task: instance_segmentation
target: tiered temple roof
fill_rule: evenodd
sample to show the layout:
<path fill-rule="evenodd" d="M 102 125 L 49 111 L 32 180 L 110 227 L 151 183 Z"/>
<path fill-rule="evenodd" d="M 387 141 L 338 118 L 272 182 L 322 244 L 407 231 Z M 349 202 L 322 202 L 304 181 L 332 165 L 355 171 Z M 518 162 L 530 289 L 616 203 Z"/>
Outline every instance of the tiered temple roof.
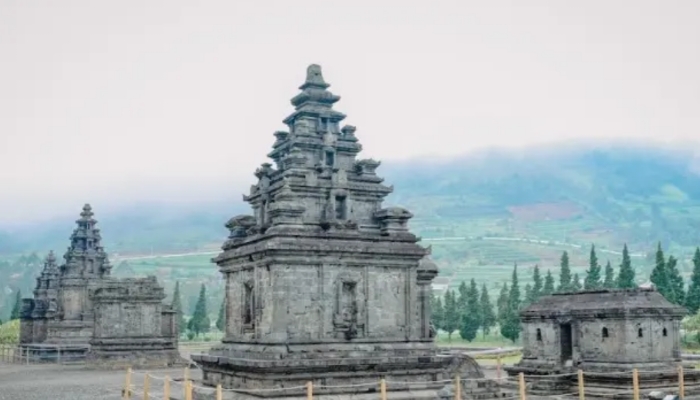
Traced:
<path fill-rule="evenodd" d="M 102 278 L 110 275 L 111 267 L 107 255 L 102 246 L 100 231 L 96 226 L 97 222 L 93 217 L 92 207 L 88 204 L 85 204 L 80 215 L 80 219 L 76 220 L 77 226 L 70 238 L 71 244 L 64 256 L 65 264 L 61 266 L 61 277 Z"/>
<path fill-rule="evenodd" d="M 324 81 L 319 65 L 310 65 L 307 70 L 306 81 L 299 88 L 303 91 L 290 101 L 296 110 L 283 121 L 290 130 L 275 132 L 276 140 L 269 155 L 275 164 L 265 163 L 254 172 L 259 181 L 251 187 L 249 195 L 242 197 L 254 208 L 255 216 L 239 216 L 232 219 L 227 225 L 231 231 L 231 240 L 265 232 L 270 228 L 274 231 L 294 229 L 314 230 L 359 231 L 380 234 L 384 222 L 407 221 L 412 215 L 406 211 L 392 208 L 378 214 L 383 200 L 394 188 L 382 184 L 383 178 L 378 177 L 375 171 L 381 163 L 370 159 L 360 161 L 356 158 L 362 147 L 355 135 L 356 127 L 347 125 L 339 127 L 346 115 L 331 108 L 341 98 L 327 90 L 330 85 Z"/>
<path fill-rule="evenodd" d="M 52 317 L 57 310 L 59 268 L 56 262 L 57 261 L 53 251 L 50 251 L 44 262 L 44 266 L 37 280 L 36 286 L 33 292 L 34 296 L 35 304 L 32 314 L 32 318 L 37 318 Z"/>

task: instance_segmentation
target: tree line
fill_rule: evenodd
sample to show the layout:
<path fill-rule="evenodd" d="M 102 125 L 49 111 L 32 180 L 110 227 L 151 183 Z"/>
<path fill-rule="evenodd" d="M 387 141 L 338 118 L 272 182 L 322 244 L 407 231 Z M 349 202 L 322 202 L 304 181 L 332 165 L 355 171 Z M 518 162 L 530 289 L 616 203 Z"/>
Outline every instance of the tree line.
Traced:
<path fill-rule="evenodd" d="M 517 264 L 514 266 L 510 284 L 506 282 L 502 284 L 495 306 L 491 302 L 486 284 L 482 284 L 480 289 L 476 281 L 472 278 L 468 286 L 463 280 L 456 291 L 448 289 L 442 297 L 432 296 L 432 322 L 435 328 L 447 332 L 450 341 L 454 332 L 458 331 L 461 338 L 468 341 L 474 341 L 480 328 L 485 337 L 497 326 L 503 337 L 515 342 L 520 334 L 519 311 L 544 296 L 557 292 L 575 292 L 583 290 L 608 289 L 628 289 L 637 287 L 635 270 L 632 265 L 627 245 L 623 249 L 621 262 L 616 272 L 609 261 L 602 267 L 595 250 L 595 246 L 591 246 L 588 268 L 583 279 L 571 271 L 568 252 L 564 251 L 560 259 L 558 285 L 549 269 L 543 277 L 538 264 L 533 269 L 532 284 L 526 283 L 522 297 L 518 280 Z M 700 308 L 700 248 L 696 248 L 693 260 L 693 269 L 690 282 L 687 288 L 678 268 L 678 259 L 672 256 L 666 257 L 659 242 L 657 247 L 655 265 L 651 273 L 650 280 L 658 292 L 671 302 L 685 307 L 690 314 L 696 314 Z"/>

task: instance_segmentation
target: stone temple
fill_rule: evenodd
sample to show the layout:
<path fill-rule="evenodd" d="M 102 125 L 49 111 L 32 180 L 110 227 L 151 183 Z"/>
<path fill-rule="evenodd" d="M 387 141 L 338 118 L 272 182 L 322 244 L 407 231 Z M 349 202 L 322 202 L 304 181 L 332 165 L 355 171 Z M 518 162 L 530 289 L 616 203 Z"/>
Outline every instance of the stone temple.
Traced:
<path fill-rule="evenodd" d="M 193 355 L 193 360 L 202 366 L 204 384 L 234 388 L 255 397 L 282 396 L 305 396 L 303 390 L 292 388 L 313 381 L 315 395 L 351 395 L 375 399 L 380 377 L 396 383 L 388 386 L 389 397 L 435 399 L 446 384 L 438 381 L 453 378 L 458 371 L 466 377 L 483 376 L 477 364 L 469 357 L 438 354 L 430 323 L 431 282 L 438 272 L 436 265 L 426 258 L 428 251 L 416 243 L 420 240 L 409 231 L 407 223 L 413 214 L 403 208 L 382 206 L 382 201 L 392 190 L 376 172 L 379 162 L 371 159 L 356 159 L 362 148 L 351 125 L 339 126 L 346 116 L 332 107 L 341 98 L 330 92 L 318 65 L 310 65 L 300 93 L 290 101 L 296 110 L 284 120 L 289 130 L 275 132 L 276 140 L 269 155 L 275 165 L 266 163 L 256 170 L 257 183 L 243 199 L 252 206 L 253 214 L 234 217 L 226 224 L 230 234 L 215 262 L 224 276 L 226 284 L 226 326 L 224 339 L 207 354 Z M 264 392 L 270 388 L 289 388 L 288 391 Z M 406 382 L 413 383 L 412 392 L 407 392 Z"/>
<path fill-rule="evenodd" d="M 37 359 L 60 357 L 66 360 L 87 358 L 89 362 L 102 365 L 172 364 L 179 359 L 174 313 L 161 303 L 166 296 L 154 277 L 122 279 L 110 278 L 111 266 L 101 242 L 101 236 L 90 205 L 85 204 L 77 222 L 77 226 L 70 238 L 71 244 L 64 256 L 64 263 L 58 267 L 53 251 L 47 256 L 44 268 L 38 278 L 33 298 L 23 299 L 20 327 L 20 345 L 25 348 Z"/>
<path fill-rule="evenodd" d="M 681 364 L 680 321 L 686 314 L 686 310 L 669 302 L 659 293 L 652 289 L 606 290 L 562 293 L 544 297 L 521 311 L 523 354 L 521 362 L 506 370 L 512 375 L 524 372 L 527 381 L 533 383 L 530 392 L 545 394 L 576 392 L 577 382 L 576 371 L 584 370 L 587 396 L 604 395 L 611 391 L 624 391 L 632 385 L 632 369 L 646 371 L 639 376 L 640 388 L 676 387 L 678 375 L 677 369 Z M 700 371 L 686 371 L 686 385 L 697 385 Z M 548 375 L 560 375 L 556 379 Z"/>

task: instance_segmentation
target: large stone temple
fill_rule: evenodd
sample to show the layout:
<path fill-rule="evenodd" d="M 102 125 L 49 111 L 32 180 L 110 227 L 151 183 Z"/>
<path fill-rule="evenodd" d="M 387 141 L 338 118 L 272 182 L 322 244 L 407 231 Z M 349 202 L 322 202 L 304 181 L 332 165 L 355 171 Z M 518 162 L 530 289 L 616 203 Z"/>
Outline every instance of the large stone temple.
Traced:
<path fill-rule="evenodd" d="M 202 367 L 204 383 L 237 389 L 251 396 L 306 396 L 297 388 L 312 380 L 315 395 L 353 395 L 357 398 L 375 398 L 379 379 L 383 377 L 395 383 L 389 386 L 389 397 L 414 398 L 434 398 L 457 371 L 469 377 L 483 376 L 476 363 L 468 357 L 438 354 L 430 323 L 431 281 L 439 272 L 406 224 L 413 215 L 401 207 L 382 207 L 383 199 L 393 191 L 376 172 L 379 162 L 371 159 L 356 159 L 362 148 L 352 125 L 339 126 L 346 116 L 332 107 L 341 98 L 330 92 L 318 65 L 310 65 L 300 93 L 290 101 L 296 110 L 284 120 L 289 130 L 275 132 L 276 140 L 269 155 L 275 165 L 264 163 L 255 172 L 258 182 L 243 199 L 252 206 L 253 214 L 234 217 L 226 224 L 230 234 L 215 262 L 224 276 L 226 284 L 226 319 L 225 338 L 207 354 L 191 357 Z M 272 393 L 261 389 L 290 388 Z M 413 384 L 411 393 L 407 392 L 407 381 Z"/>
<path fill-rule="evenodd" d="M 52 250 L 47 257 L 43 270 L 38 278 L 33 298 L 23 299 L 20 327 L 20 345 L 38 359 L 60 357 L 67 360 L 87 358 L 91 363 L 104 365 L 112 363 L 132 364 L 171 364 L 179 359 L 174 313 L 161 303 L 166 296 L 154 277 L 121 279 L 110 277 L 111 266 L 101 242 L 101 236 L 90 205 L 86 204 L 76 222 L 77 226 L 70 238 L 71 244 L 64 256 L 65 263 L 59 266 Z"/>

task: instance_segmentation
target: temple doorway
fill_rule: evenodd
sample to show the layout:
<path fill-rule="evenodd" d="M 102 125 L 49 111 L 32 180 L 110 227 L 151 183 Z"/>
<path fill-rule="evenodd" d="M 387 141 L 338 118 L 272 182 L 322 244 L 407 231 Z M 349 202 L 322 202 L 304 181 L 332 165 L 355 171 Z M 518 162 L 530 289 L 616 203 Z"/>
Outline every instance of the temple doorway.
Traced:
<path fill-rule="evenodd" d="M 560 324 L 560 342 L 562 362 L 565 363 L 568 361 L 572 360 L 573 351 L 572 328 L 570 323 Z"/>

